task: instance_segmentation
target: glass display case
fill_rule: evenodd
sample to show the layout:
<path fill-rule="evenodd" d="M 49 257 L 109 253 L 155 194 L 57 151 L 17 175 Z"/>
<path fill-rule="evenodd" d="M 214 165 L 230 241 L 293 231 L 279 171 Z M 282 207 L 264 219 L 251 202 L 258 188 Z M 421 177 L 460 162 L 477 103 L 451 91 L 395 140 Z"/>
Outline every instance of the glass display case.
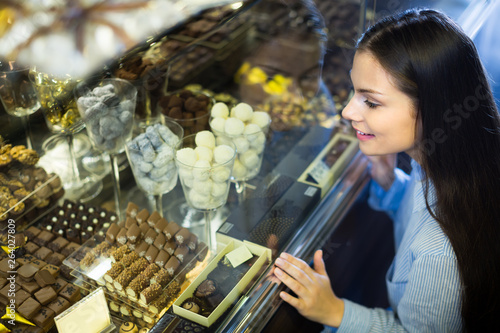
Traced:
<path fill-rule="evenodd" d="M 236 2 L 206 9 L 134 46 L 81 79 L 117 78 L 129 81 L 137 90 L 133 137 L 160 141 L 160 146 L 168 141 L 158 128 L 166 120 L 178 122 L 183 128 L 184 136 L 208 131 L 218 134 L 212 138 L 221 146 L 229 139 L 237 150 L 229 191 L 219 188 L 217 178 L 223 175 L 212 169 L 207 177 L 203 172 L 180 176 L 182 181 L 161 197 L 163 205 L 155 205 L 152 197 L 139 190 L 135 182 L 141 177 L 147 185 L 166 175 L 165 163 L 156 162 L 156 155 L 148 162 L 146 144 L 135 147 L 142 154 L 133 178 L 126 156 L 122 153 L 120 169 L 122 221 L 98 207 L 103 205 L 113 211 L 110 170 L 98 171 L 105 184 L 103 191 L 71 216 L 72 207 L 57 207 L 25 232 L 30 242 L 30 233 L 45 232 L 49 240 L 39 247 L 57 239 L 61 246 L 68 246 L 63 239 L 78 246 L 60 256 L 60 266 L 66 266 L 64 277 L 81 288 L 84 294 L 103 286 L 112 316 L 117 323 L 130 322 L 149 328 L 151 332 L 260 332 L 282 304 L 279 294 L 285 287 L 271 278 L 270 272 L 275 258 L 284 251 L 307 261 L 329 239 L 369 182 L 368 161 L 360 152 L 350 126 L 339 115 L 348 100 L 351 89 L 349 74 L 356 40 L 368 24 L 386 14 L 416 6 L 428 6 L 440 9 L 451 15 L 473 36 L 486 18 L 491 1 L 458 0 L 454 1 L 365 1 L 345 0 L 316 2 L 260 0 Z M 214 252 L 206 258 L 206 237 L 210 237 L 229 253 L 234 247 L 248 247 L 259 266 L 241 276 L 244 284 L 236 282 L 223 302 L 227 307 L 214 319 L 198 324 L 175 312 L 172 306 L 183 290 L 195 290 L 190 284 L 208 267 L 212 270 L 219 265 L 207 260 L 216 257 Z M 154 256 L 171 275 L 163 290 L 169 295 L 138 298 L 139 289 L 128 290 L 124 283 L 115 283 L 110 274 L 115 262 L 112 246 L 132 244 L 132 252 L 141 245 L 130 240 L 137 234 L 145 241 L 148 233 L 155 235 L 144 247 L 143 255 Z M 210 207 L 210 200 L 226 195 L 226 205 L 215 209 L 193 209 L 193 203 L 203 208 Z M 102 213 L 95 225 L 77 220 L 81 216 L 89 218 Z M 120 124 L 109 119 L 97 136 Z M 91 258 L 93 270 L 99 268 L 99 278 L 90 277 L 87 263 Z M 42 126 L 33 126 L 40 138 L 49 131 Z M 215 233 L 207 235 L 203 224 L 211 223 Z M 198 160 L 207 154 L 216 154 L 215 149 L 195 155 Z M 155 207 L 162 207 L 157 219 L 153 220 Z M 174 235 L 185 233 L 186 244 Z M 168 241 L 175 242 L 170 251 L 166 254 Z M 17 137 L 6 132 L 7 139 L 15 141 Z M 139 222 L 141 212 L 148 216 Z M 124 237 L 124 242 L 119 245 L 118 237 Z M 95 154 L 102 161 L 108 157 Z M 189 175 L 192 183 L 185 187 Z"/>

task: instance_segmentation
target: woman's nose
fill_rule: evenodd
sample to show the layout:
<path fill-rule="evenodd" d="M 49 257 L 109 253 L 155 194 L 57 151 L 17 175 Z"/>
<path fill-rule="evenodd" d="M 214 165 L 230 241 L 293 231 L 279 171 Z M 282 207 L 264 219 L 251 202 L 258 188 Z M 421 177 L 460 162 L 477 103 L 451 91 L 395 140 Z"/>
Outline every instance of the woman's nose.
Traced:
<path fill-rule="evenodd" d="M 361 120 L 361 116 L 359 112 L 357 112 L 352 98 L 351 99 L 341 112 L 341 115 L 344 119 L 352 121 L 359 121 Z"/>

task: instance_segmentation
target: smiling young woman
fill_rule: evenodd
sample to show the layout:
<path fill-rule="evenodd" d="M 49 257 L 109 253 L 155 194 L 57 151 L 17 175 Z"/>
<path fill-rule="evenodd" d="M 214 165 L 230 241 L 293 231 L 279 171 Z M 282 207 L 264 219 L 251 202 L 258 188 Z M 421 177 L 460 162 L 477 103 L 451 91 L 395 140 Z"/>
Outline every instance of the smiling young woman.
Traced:
<path fill-rule="evenodd" d="M 313 269 L 299 259 L 283 253 L 276 262 L 275 275 L 298 296 L 283 292 L 281 297 L 309 319 L 317 321 L 339 332 L 498 332 L 498 316 L 500 312 L 500 184 L 500 120 L 483 67 L 473 43 L 451 19 L 437 11 L 423 9 L 407 11 L 384 19 L 368 29 L 358 42 L 351 75 L 354 88 L 354 95 L 342 114 L 356 130 L 361 149 L 372 161 L 369 204 L 374 208 L 386 211 L 393 220 L 397 252 L 385 277 L 391 309 L 369 309 L 334 295 L 324 267 L 321 250 L 315 253 Z M 409 176 L 394 166 L 398 152 L 407 152 L 412 158 L 412 172 Z"/>

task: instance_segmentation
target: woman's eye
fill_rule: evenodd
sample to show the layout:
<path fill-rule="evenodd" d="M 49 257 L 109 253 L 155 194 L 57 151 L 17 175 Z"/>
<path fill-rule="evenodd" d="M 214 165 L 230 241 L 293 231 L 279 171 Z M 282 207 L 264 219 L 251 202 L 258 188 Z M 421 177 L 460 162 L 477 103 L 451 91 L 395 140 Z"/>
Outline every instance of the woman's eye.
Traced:
<path fill-rule="evenodd" d="M 373 103 L 368 100 L 365 100 L 364 103 L 370 108 L 375 108 L 379 105 L 374 103 Z"/>

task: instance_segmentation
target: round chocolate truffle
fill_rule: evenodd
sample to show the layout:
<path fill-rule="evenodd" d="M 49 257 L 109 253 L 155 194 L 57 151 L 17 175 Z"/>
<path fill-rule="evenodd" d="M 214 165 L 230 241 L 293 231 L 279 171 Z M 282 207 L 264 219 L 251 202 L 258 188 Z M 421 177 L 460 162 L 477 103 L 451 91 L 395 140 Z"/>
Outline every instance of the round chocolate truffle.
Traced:
<path fill-rule="evenodd" d="M 195 295 L 197 297 L 207 297 L 214 294 L 217 290 L 217 285 L 215 281 L 210 279 L 206 279 L 196 288 Z"/>
<path fill-rule="evenodd" d="M 199 314 L 201 310 L 201 308 L 198 302 L 197 302 L 192 298 L 188 298 L 183 302 L 181 306 L 185 309 L 195 313 Z"/>
<path fill-rule="evenodd" d="M 119 333 L 138 333 L 139 331 L 139 330 L 136 324 L 131 322 L 126 322 L 122 324 L 120 328 Z"/>

